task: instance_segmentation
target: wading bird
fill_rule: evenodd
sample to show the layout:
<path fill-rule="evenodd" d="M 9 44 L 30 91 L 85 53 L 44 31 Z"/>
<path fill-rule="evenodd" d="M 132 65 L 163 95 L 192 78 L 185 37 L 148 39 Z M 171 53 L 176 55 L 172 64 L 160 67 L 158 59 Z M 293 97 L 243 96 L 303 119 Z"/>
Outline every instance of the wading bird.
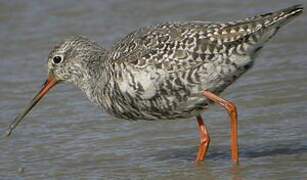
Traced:
<path fill-rule="evenodd" d="M 231 139 L 232 159 L 235 163 L 239 163 L 237 110 L 235 104 L 220 97 L 219 94 L 249 69 L 251 68 L 257 55 L 265 43 L 275 35 L 279 28 L 303 12 L 301 4 L 271 13 L 263 14 L 237 21 L 221 23 L 199 21 L 168 23 L 142 28 L 130 33 L 108 50 L 103 48 L 96 43 L 80 36 L 69 38 L 54 48 L 50 53 L 48 59 L 48 78 L 39 92 L 30 103 L 16 118 L 9 127 L 7 135 L 11 133 L 26 115 L 42 98 L 52 87 L 63 81 L 72 83 L 85 92 L 90 101 L 98 105 L 107 112 L 119 118 L 128 119 L 161 120 L 196 117 L 198 123 L 200 135 L 200 144 L 196 161 L 201 161 L 205 159 L 210 141 L 209 133 L 200 114 L 213 102 L 223 107 L 228 111 L 231 121 Z"/>

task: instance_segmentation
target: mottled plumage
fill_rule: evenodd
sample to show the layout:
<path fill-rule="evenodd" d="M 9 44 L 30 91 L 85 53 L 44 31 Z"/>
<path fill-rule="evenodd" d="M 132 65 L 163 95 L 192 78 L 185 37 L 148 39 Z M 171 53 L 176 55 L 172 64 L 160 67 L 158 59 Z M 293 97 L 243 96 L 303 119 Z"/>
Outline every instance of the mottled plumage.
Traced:
<path fill-rule="evenodd" d="M 170 119 L 191 117 L 198 114 L 206 108 L 209 102 L 206 97 L 201 94 L 203 90 L 208 90 L 216 94 L 220 93 L 251 67 L 258 52 L 262 47 L 277 31 L 280 27 L 294 17 L 302 12 L 302 8 L 298 5 L 272 13 L 269 13 L 237 21 L 225 23 L 218 23 L 197 21 L 181 23 L 168 23 L 147 27 L 134 31 L 118 42 L 109 50 L 105 50 L 95 43 L 83 37 L 74 37 L 67 40 L 54 49 L 49 55 L 49 70 L 56 78 L 74 83 L 86 93 L 90 100 L 101 106 L 106 111 L 120 118 L 133 119 Z M 52 58 L 60 54 L 63 58 L 63 62 L 59 65 L 52 62 Z"/>
<path fill-rule="evenodd" d="M 199 148 L 196 161 L 201 161 L 205 159 L 210 141 L 209 134 L 200 114 L 213 101 L 228 110 L 231 121 L 231 139 L 232 159 L 235 163 L 239 163 L 238 128 L 237 112 L 235 104 L 218 96 L 225 88 L 231 84 L 253 65 L 256 55 L 263 46 L 278 30 L 281 26 L 288 22 L 294 17 L 302 13 L 303 9 L 299 4 L 273 13 L 269 13 L 234 22 L 218 23 L 197 21 L 181 23 L 167 23 L 155 26 L 147 27 L 134 31 L 118 42 L 109 50 L 104 49 L 94 42 L 80 36 L 70 38 L 54 48 L 49 55 L 48 62 L 48 78 L 42 89 L 16 118 L 10 126 L 7 133 L 8 136 L 25 116 L 51 88 L 61 81 L 71 82 L 85 92 L 89 99 L 111 114 L 120 118 L 131 119 L 149 119 L 147 120 L 186 118 L 196 116 L 199 128 L 201 142 Z"/>

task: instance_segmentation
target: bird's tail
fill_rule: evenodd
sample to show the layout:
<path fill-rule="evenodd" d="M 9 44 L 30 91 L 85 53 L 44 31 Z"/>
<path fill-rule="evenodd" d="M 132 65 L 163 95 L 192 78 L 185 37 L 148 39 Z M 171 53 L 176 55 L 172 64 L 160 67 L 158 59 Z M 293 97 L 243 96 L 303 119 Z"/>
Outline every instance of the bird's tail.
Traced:
<path fill-rule="evenodd" d="M 303 8 L 302 5 L 295 5 L 290 7 L 273 12 L 259 15 L 241 20 L 233 22 L 230 22 L 224 29 L 223 27 L 223 31 L 227 31 L 236 30 L 236 32 L 232 38 L 225 39 L 225 41 L 235 41 L 239 39 L 245 37 L 249 37 L 250 35 L 254 35 L 258 36 L 255 39 L 256 43 L 263 43 L 270 39 L 277 31 L 280 27 L 291 21 L 294 18 L 299 15 L 303 12 Z"/>
<path fill-rule="evenodd" d="M 237 41 L 243 38 L 245 38 L 248 43 L 245 48 L 246 51 L 253 52 L 258 52 L 258 50 L 262 48 L 263 44 L 272 38 L 280 28 L 282 26 L 289 22 L 294 18 L 302 13 L 303 9 L 302 5 L 295 5 L 290 7 L 273 12 L 259 15 L 230 23 L 222 30 L 230 32 L 234 29 L 235 31 L 234 35 L 230 38 L 225 39 L 224 41 Z"/>
<path fill-rule="evenodd" d="M 258 21 L 258 23 L 260 23 L 265 27 L 263 28 L 268 27 L 275 26 L 280 27 L 285 24 L 289 22 L 295 17 L 299 15 L 303 12 L 303 8 L 302 5 L 298 4 L 300 5 L 296 5 L 270 13 L 268 13 L 260 15 L 253 17 L 254 21 Z"/>
<path fill-rule="evenodd" d="M 301 14 L 302 14 L 303 10 L 303 9 L 302 5 L 298 4 L 300 5 L 296 5 L 283 9 L 274 12 L 263 14 L 250 18 L 249 19 L 254 25 L 255 28 L 254 31 L 255 34 L 258 34 L 258 38 L 256 38 L 259 44 L 259 45 L 271 39 L 281 27 L 289 22 Z"/>

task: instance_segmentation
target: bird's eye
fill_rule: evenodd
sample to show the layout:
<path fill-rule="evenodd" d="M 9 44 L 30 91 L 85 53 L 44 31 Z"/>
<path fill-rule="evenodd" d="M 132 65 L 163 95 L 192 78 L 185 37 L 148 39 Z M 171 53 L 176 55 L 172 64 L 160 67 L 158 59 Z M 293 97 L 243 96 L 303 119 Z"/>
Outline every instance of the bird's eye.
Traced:
<path fill-rule="evenodd" d="M 60 63 L 62 61 L 62 57 L 60 56 L 54 56 L 53 59 L 53 63 L 56 64 Z"/>

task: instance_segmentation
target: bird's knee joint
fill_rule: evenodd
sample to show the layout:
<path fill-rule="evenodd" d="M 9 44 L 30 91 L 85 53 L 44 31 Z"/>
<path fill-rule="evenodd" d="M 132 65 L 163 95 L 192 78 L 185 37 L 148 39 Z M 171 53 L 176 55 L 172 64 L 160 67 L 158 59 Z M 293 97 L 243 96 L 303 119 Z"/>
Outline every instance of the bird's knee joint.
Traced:
<path fill-rule="evenodd" d="M 209 136 L 206 137 L 202 139 L 201 140 L 200 144 L 202 145 L 207 144 L 209 144 L 211 140 Z"/>
<path fill-rule="evenodd" d="M 232 101 L 227 101 L 226 106 L 226 108 L 230 113 L 237 112 L 237 109 L 235 103 L 231 102 Z"/>

